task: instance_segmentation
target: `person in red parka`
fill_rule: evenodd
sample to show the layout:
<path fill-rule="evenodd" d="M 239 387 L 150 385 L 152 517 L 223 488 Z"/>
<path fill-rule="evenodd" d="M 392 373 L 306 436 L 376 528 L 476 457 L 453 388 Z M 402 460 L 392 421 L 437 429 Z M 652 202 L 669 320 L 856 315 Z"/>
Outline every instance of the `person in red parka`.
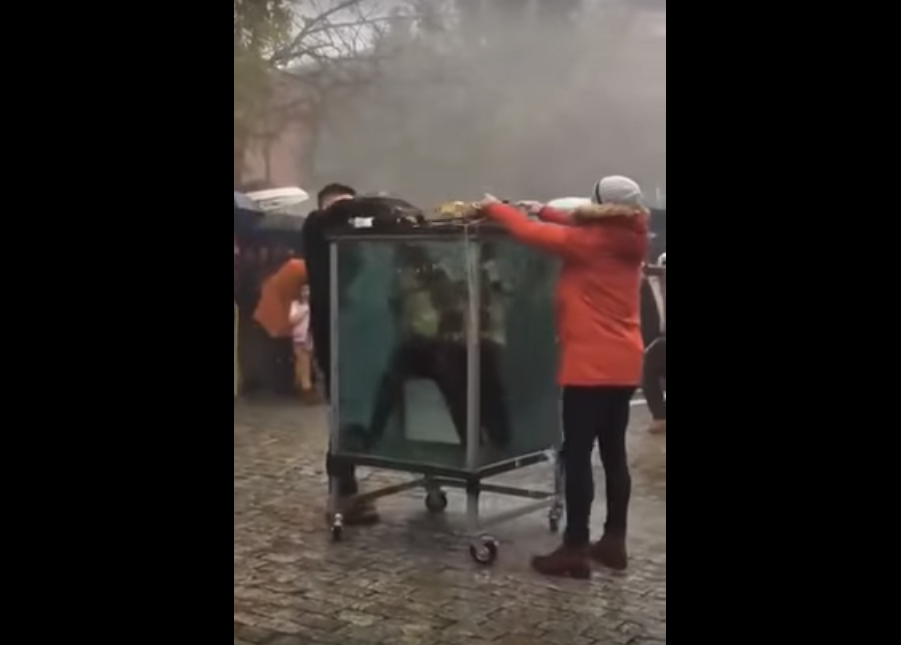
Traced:
<path fill-rule="evenodd" d="M 640 293 L 643 266 L 649 249 L 648 212 L 643 203 L 640 186 L 626 177 L 607 177 L 595 185 L 593 204 L 566 213 L 531 202 L 521 204 L 544 221 L 530 221 L 516 208 L 488 196 L 479 206 L 484 216 L 504 226 L 519 241 L 559 256 L 564 261 L 556 290 L 556 314 L 560 351 L 558 381 L 563 390 L 564 463 L 566 474 L 567 527 L 563 545 L 550 555 L 533 558 L 533 568 L 544 575 L 589 578 L 591 560 L 618 571 L 626 568 L 628 560 L 626 541 L 632 482 L 627 459 L 626 436 L 633 396 L 641 382 L 644 348 L 640 319 Z M 606 474 L 607 518 L 604 537 L 592 546 L 590 542 L 590 517 L 595 493 L 591 459 L 597 442 Z"/>

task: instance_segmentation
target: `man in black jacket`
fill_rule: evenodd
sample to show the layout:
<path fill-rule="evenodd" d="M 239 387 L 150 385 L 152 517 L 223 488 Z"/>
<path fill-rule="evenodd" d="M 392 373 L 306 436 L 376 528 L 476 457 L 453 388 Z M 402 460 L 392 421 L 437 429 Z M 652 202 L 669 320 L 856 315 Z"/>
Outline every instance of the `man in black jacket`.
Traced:
<path fill-rule="evenodd" d="M 310 301 L 310 324 L 313 340 L 315 358 L 324 378 L 325 395 L 330 402 L 331 352 L 331 332 L 330 255 L 327 235 L 331 229 L 347 225 L 353 216 L 353 210 L 342 206 L 341 202 L 355 198 L 357 192 L 351 187 L 340 184 L 329 184 L 318 193 L 318 210 L 309 215 L 303 230 L 303 243 L 309 283 Z M 329 478 L 337 484 L 339 495 L 344 498 L 352 498 L 360 492 L 354 466 L 335 463 L 329 451 L 326 464 Z M 352 503 L 341 509 L 346 525 L 374 523 L 379 519 L 375 507 L 371 504 Z"/>

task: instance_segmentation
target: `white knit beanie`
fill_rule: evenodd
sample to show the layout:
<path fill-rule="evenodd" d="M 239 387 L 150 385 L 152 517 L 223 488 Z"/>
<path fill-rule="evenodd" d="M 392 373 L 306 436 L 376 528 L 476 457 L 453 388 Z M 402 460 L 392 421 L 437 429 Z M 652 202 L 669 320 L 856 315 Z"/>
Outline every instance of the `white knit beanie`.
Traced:
<path fill-rule="evenodd" d="M 632 206 L 644 206 L 641 188 L 635 181 L 623 176 L 610 176 L 602 179 L 595 184 L 592 200 L 599 204 L 612 204 Z"/>
<path fill-rule="evenodd" d="M 555 199 L 547 204 L 550 208 L 567 212 L 571 212 L 584 207 L 592 205 L 592 200 L 587 198 L 582 198 L 570 197 Z"/>

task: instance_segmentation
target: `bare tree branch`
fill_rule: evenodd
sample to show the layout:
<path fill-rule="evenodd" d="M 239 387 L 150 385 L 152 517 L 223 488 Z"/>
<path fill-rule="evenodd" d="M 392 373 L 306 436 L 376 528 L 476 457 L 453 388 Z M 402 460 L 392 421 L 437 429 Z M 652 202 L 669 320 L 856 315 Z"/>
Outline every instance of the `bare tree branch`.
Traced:
<path fill-rule="evenodd" d="M 375 84 L 383 75 L 388 58 L 395 57 L 405 48 L 416 13 L 412 0 L 287 0 L 294 8 L 294 26 L 289 37 L 265 57 L 269 72 L 265 75 L 266 92 L 256 92 L 249 88 L 249 110 L 242 122 L 244 146 L 257 144 L 277 136 L 292 121 L 303 119 L 309 129 L 317 129 L 327 103 L 339 105 Z"/>
<path fill-rule="evenodd" d="M 298 16 L 299 30 L 288 45 L 278 50 L 272 57 L 272 63 L 276 65 L 284 65 L 290 63 L 295 58 L 304 54 L 310 38 L 322 34 L 332 34 L 336 28 L 331 19 L 345 12 L 360 8 L 366 0 L 337 0 L 322 10 L 316 8 L 319 3 L 312 3 L 314 11 L 319 11 L 315 16 Z M 359 21 L 354 20 L 346 23 L 342 21 L 340 29 L 359 25 Z"/>

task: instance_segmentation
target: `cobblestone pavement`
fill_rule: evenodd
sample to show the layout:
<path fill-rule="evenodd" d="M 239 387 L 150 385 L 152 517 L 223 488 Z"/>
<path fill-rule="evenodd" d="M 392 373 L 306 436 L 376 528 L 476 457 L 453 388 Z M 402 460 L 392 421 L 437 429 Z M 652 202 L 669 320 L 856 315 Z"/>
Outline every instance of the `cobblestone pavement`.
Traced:
<path fill-rule="evenodd" d="M 641 429 L 648 421 L 645 409 L 636 407 L 631 435 L 636 487 L 632 538 L 633 564 L 628 575 L 618 575 L 597 571 L 590 582 L 549 581 L 529 572 L 529 555 L 554 546 L 557 538 L 549 534 L 545 515 L 532 515 L 494 530 L 502 544 L 500 561 L 492 569 L 480 569 L 468 558 L 468 542 L 453 530 L 461 528 L 462 498 L 452 492 L 447 516 L 436 518 L 425 513 L 421 491 L 381 500 L 382 525 L 351 531 L 341 544 L 331 544 L 324 522 L 325 480 L 322 466 L 325 434 L 323 410 L 282 405 L 235 405 L 234 437 L 234 645 L 639 645 L 666 642 L 666 439 L 646 436 Z M 550 467 L 539 466 L 510 475 L 506 480 L 542 487 L 550 484 Z M 366 488 L 403 480 L 405 476 L 381 471 L 361 473 Z M 518 502 L 486 498 L 489 513 Z M 599 502 L 595 520 L 602 521 L 603 505 Z"/>

